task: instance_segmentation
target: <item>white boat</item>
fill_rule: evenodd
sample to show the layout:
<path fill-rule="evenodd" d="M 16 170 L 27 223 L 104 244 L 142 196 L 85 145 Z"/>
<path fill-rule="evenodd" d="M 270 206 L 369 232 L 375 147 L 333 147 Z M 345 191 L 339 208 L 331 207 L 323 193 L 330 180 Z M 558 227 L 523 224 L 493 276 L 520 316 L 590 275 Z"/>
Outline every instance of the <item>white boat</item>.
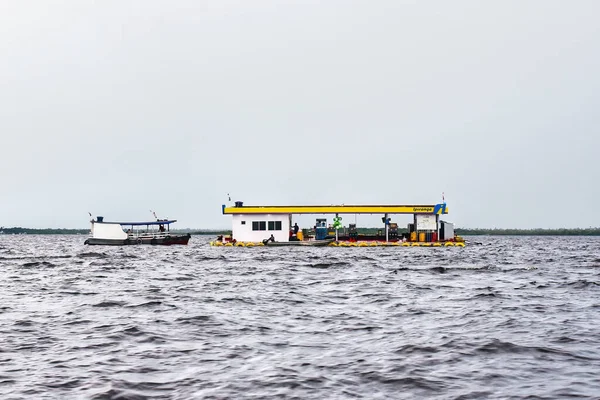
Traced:
<path fill-rule="evenodd" d="M 140 222 L 106 222 L 99 216 L 96 220 L 92 219 L 90 237 L 83 243 L 89 245 L 110 245 L 114 246 L 135 245 L 147 244 L 148 245 L 187 245 L 191 236 L 189 233 L 185 234 L 170 233 L 170 225 L 177 220 L 156 219 L 156 221 Z"/>

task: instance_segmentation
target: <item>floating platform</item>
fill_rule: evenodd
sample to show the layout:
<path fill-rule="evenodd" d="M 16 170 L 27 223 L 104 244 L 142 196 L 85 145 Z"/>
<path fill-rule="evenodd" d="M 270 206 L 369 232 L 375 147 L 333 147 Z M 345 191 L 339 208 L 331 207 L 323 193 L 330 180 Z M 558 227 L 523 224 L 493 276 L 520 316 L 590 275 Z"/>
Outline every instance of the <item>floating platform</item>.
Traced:
<path fill-rule="evenodd" d="M 324 247 L 464 247 L 467 245 L 463 242 L 388 242 L 366 241 L 362 242 L 340 241 L 332 241 Z M 217 247 L 250 247 L 265 246 L 264 242 L 228 242 L 224 243 L 220 241 L 211 241 L 209 245 Z M 266 247 L 274 247 L 270 245 Z"/>
<path fill-rule="evenodd" d="M 221 236 L 210 245 L 235 247 L 272 246 L 314 246 L 323 245 L 334 247 L 386 247 L 390 246 L 407 247 L 455 247 L 459 241 L 458 247 L 464 247 L 464 242 L 457 240 L 452 223 L 439 219 L 449 212 L 446 203 L 413 205 L 333 205 L 245 206 L 242 201 L 236 201 L 234 206 L 222 205 L 222 214 L 232 216 L 232 227 L 230 241 Z M 354 224 L 348 224 L 348 233 L 342 223 L 342 214 L 382 214 L 383 227 L 375 234 L 359 234 L 356 225 L 356 218 Z M 297 223 L 292 224 L 294 214 L 334 215 L 333 224 L 327 224 L 327 218 L 315 218 L 314 235 L 309 235 L 310 229 L 300 229 Z M 400 235 L 397 223 L 391 222 L 390 214 L 412 214 L 413 218 L 406 228 L 407 234 Z M 330 239 L 331 243 L 321 244 Z M 310 237 L 317 241 L 306 240 Z"/>

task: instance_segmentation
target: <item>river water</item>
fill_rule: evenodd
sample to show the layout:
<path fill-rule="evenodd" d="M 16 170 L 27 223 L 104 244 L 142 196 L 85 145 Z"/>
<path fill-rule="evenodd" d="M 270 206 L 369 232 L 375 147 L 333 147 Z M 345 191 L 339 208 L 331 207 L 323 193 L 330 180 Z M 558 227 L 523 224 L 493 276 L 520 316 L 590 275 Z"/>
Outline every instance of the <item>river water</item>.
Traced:
<path fill-rule="evenodd" d="M 84 236 L 0 235 L 0 399 L 339 399 L 421 399 L 522 398 L 539 399 L 600 398 L 600 238 L 570 237 L 468 237 L 479 244 L 461 248 L 229 248 L 208 246 L 209 237 L 193 236 L 189 246 L 84 247 Z"/>

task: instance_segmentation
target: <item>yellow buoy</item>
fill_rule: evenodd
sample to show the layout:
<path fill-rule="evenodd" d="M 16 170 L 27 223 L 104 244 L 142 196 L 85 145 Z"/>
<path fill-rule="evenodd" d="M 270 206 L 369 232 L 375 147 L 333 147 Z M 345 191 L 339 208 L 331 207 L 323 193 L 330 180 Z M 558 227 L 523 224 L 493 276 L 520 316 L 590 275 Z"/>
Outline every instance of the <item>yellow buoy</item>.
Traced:
<path fill-rule="evenodd" d="M 432 245 L 435 247 L 440 247 L 443 245 L 439 242 L 436 242 Z"/>
<path fill-rule="evenodd" d="M 408 247 L 412 245 L 408 242 L 403 242 L 402 245 L 404 247 Z"/>
<path fill-rule="evenodd" d="M 447 247 L 454 246 L 454 243 L 452 242 L 446 242 L 445 245 Z"/>
<path fill-rule="evenodd" d="M 418 247 L 421 245 L 417 242 L 413 242 L 415 243 L 412 243 L 412 247 Z"/>
<path fill-rule="evenodd" d="M 461 242 L 459 242 L 454 245 L 457 247 L 465 247 L 465 244 Z"/>

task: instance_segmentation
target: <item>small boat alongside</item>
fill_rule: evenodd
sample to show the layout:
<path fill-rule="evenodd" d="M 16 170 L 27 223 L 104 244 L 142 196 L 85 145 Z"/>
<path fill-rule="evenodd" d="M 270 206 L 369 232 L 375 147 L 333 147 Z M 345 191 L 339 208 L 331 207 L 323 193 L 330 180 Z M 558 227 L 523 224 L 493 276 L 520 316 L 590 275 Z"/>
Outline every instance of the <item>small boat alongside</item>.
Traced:
<path fill-rule="evenodd" d="M 137 245 L 187 245 L 191 236 L 189 233 L 185 234 L 172 233 L 169 226 L 177 221 L 176 220 L 158 219 L 156 221 L 140 222 L 106 222 L 101 216 L 91 220 L 91 236 L 83 243 L 87 245 L 105 245 L 114 246 Z"/>

